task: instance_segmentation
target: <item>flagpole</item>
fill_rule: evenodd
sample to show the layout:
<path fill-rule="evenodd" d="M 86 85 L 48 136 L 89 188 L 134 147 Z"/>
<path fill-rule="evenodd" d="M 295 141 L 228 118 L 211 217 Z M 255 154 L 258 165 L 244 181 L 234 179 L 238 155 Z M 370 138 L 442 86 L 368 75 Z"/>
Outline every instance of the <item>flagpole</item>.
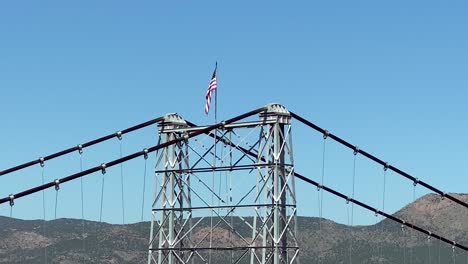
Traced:
<path fill-rule="evenodd" d="M 219 89 L 216 89 L 215 92 L 215 105 L 214 109 L 215 111 L 214 117 L 215 115 L 215 125 L 217 122 L 217 90 Z"/>
<path fill-rule="evenodd" d="M 216 60 L 215 68 L 215 72 L 214 72 L 216 80 L 216 88 L 214 91 L 215 95 L 214 102 L 214 113 L 215 125 L 217 122 L 217 89 L 218 91 L 217 84 L 218 79 L 217 68 L 217 62 Z M 213 263 L 212 262 L 212 250 L 213 226 L 213 210 L 211 210 L 210 225 L 210 241 L 209 260 L 209 264 Z M 216 127 L 214 131 L 213 144 L 214 151 L 213 160 L 213 165 L 214 169 L 217 165 L 216 163 L 217 151 L 216 145 L 217 137 L 217 130 Z M 215 182 L 215 173 L 213 169 L 212 176 L 212 183 L 211 206 L 215 206 L 214 202 Z"/>
<path fill-rule="evenodd" d="M 214 113 L 215 119 L 215 125 L 217 122 L 217 96 L 218 90 L 216 87 L 215 94 L 215 104 L 214 108 L 215 114 Z M 217 61 L 215 65 L 216 77 L 216 83 L 218 83 L 218 78 L 217 65 Z"/>

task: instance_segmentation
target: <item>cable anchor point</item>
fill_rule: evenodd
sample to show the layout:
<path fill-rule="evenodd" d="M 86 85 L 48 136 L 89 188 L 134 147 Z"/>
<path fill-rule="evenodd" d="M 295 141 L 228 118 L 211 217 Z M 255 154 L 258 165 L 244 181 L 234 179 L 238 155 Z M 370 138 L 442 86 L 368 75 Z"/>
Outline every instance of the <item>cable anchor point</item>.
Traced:
<path fill-rule="evenodd" d="M 417 178 L 415 178 L 413 184 L 413 186 L 417 186 L 418 182 L 419 184 L 419 179 Z"/>
<path fill-rule="evenodd" d="M 328 130 L 325 130 L 323 134 L 323 139 L 326 140 L 330 134 Z"/>
<path fill-rule="evenodd" d="M 102 163 L 100 167 L 101 167 L 101 173 L 104 175 L 106 172 L 106 164 L 104 163 Z"/>
<path fill-rule="evenodd" d="M 389 167 L 390 166 L 388 162 L 387 161 L 384 165 L 384 171 L 387 171 Z"/>
<path fill-rule="evenodd" d="M 14 200 L 15 198 L 13 194 L 11 194 L 7 197 L 9 197 L 9 204 L 11 207 L 14 206 Z"/>
<path fill-rule="evenodd" d="M 119 131 L 115 133 L 117 134 L 116 135 L 119 140 L 122 140 L 122 133 L 123 132 Z"/>
<path fill-rule="evenodd" d="M 360 151 L 358 146 L 355 146 L 353 151 L 353 155 L 356 156 L 359 152 Z"/>
<path fill-rule="evenodd" d="M 78 144 L 77 146 L 78 150 L 78 152 L 81 156 L 83 153 L 83 148 L 82 144 Z"/>
<path fill-rule="evenodd" d="M 55 179 L 54 183 L 55 185 L 55 189 L 57 192 L 60 188 L 59 183 L 60 185 L 60 180 L 59 179 Z"/>
<path fill-rule="evenodd" d="M 148 149 L 146 148 L 143 150 L 144 154 L 144 159 L 147 160 L 148 158 Z"/>
<path fill-rule="evenodd" d="M 39 163 L 41 167 L 44 167 L 45 165 L 45 161 L 44 157 L 40 157 L 39 159 Z"/>

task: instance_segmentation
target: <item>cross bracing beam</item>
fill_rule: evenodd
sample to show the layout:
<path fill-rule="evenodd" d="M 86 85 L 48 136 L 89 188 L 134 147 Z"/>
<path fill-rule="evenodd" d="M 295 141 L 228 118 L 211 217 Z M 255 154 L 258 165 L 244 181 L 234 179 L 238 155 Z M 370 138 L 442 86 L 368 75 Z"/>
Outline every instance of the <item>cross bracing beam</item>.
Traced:
<path fill-rule="evenodd" d="M 236 209 L 250 207 L 254 208 L 255 207 L 271 207 L 271 204 L 241 204 L 243 205 L 239 205 L 231 206 L 233 205 L 217 206 L 206 206 L 202 207 L 200 206 L 196 207 L 184 208 L 176 208 L 170 210 L 190 211 L 208 209 Z M 154 211 L 165 211 L 170 209 L 164 208 L 151 209 Z M 285 204 L 284 207 L 289 207 L 294 206 L 293 204 Z"/>
<path fill-rule="evenodd" d="M 253 169 L 269 167 L 274 165 L 274 163 L 264 163 L 260 164 L 241 165 L 231 166 L 219 166 L 205 167 L 199 168 L 185 169 L 163 170 L 156 170 L 155 173 L 170 172 L 184 173 L 188 173 L 215 172 L 225 171 L 246 170 L 253 170 Z M 284 164 L 288 166 L 292 166 L 292 164 Z"/>

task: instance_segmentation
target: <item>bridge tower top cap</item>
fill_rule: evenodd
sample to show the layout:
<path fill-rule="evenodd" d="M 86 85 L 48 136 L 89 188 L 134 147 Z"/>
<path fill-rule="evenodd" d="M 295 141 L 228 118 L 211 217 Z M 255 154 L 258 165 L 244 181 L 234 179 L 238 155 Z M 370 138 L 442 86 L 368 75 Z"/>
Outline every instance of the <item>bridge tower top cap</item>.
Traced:
<path fill-rule="evenodd" d="M 271 103 L 266 105 L 267 109 L 266 111 L 270 114 L 288 115 L 289 117 L 290 113 L 283 105 L 276 103 Z"/>
<path fill-rule="evenodd" d="M 169 113 L 163 116 L 163 120 L 160 124 L 160 127 L 162 133 L 165 129 L 171 129 L 183 127 L 187 127 L 188 126 L 186 121 L 179 115 L 176 113 Z"/>
<path fill-rule="evenodd" d="M 260 116 L 261 120 L 266 121 L 275 121 L 281 123 L 287 124 L 290 123 L 290 119 L 291 117 L 290 113 L 283 105 L 276 103 L 271 103 L 267 105 L 266 106 L 266 111 L 261 113 Z"/>

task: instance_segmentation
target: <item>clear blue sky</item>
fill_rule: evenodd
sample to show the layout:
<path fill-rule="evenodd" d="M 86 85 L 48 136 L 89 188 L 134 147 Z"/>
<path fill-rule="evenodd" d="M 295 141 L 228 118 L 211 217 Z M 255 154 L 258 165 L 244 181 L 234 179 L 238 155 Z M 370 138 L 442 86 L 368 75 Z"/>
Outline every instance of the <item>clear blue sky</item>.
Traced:
<path fill-rule="evenodd" d="M 214 119 L 203 114 L 204 95 L 216 60 L 219 64 L 218 82 L 219 116 L 227 118 L 276 101 L 297 113 L 396 166 L 449 192 L 468 192 L 468 127 L 466 123 L 468 89 L 468 3 L 464 1 L 298 1 L 291 3 L 280 1 L 195 1 L 180 3 L 173 1 L 6 1 L 0 5 L 0 75 L 1 105 L 0 168 L 4 169 L 170 112 L 177 112 L 187 119 L 206 124 Z M 321 136 L 305 129 L 295 122 L 296 171 L 317 179 L 321 176 Z M 352 160 L 351 153 L 328 142 L 326 183 L 349 194 Z M 357 197 L 374 205 L 381 205 L 382 169 L 358 158 Z M 35 168 L 0 179 L 1 197 L 40 184 L 40 168 Z M 389 172 L 387 207 L 391 213 L 412 200 L 412 184 Z M 317 195 L 298 182 L 300 214 L 317 215 Z M 15 217 L 42 218 L 40 195 L 23 202 L 17 201 Z M 59 216 L 80 217 L 78 183 L 69 188 L 75 195 L 65 196 Z M 57 163 L 56 171 L 46 174 L 47 179 L 62 177 L 78 168 L 77 155 Z M 326 196 L 326 206 L 339 208 L 324 213 L 325 217 L 346 223 L 345 205 Z M 87 167 L 118 156 L 118 141 L 107 146 L 114 149 L 108 158 L 97 155 L 85 161 Z M 136 136 L 134 146 L 154 144 L 155 132 L 150 130 L 140 139 Z M 118 206 L 105 214 L 105 221 L 120 222 Z M 363 212 L 357 216 L 357 223 L 371 223 L 375 220 Z M 49 192 L 48 218 L 52 217 L 53 192 Z M 141 196 L 136 187 L 127 191 L 127 196 Z M 130 222 L 139 219 L 138 212 L 128 212 Z M 0 213 L 9 214 L 9 206 L 2 206 Z M 127 172 L 141 177 L 141 165 L 136 172 Z M 109 192 L 120 193 L 116 184 Z M 94 208 L 88 217 L 97 219 Z M 97 184 L 99 177 L 87 180 Z M 417 196 L 425 193 L 418 187 Z"/>

